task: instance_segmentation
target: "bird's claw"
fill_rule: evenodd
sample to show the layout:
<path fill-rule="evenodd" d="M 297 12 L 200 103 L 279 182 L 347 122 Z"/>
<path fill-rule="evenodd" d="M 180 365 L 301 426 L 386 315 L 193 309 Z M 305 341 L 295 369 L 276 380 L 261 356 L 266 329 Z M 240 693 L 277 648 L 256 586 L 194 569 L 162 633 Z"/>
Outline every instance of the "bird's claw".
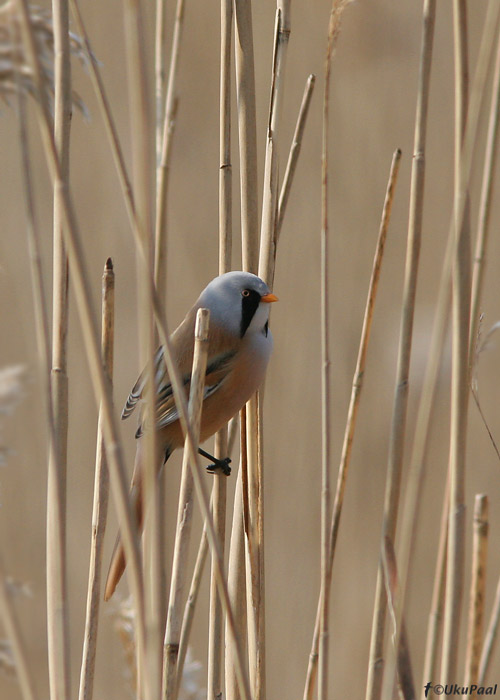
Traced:
<path fill-rule="evenodd" d="M 206 467 L 207 472 L 211 474 L 216 474 L 220 472 L 226 476 L 229 476 L 231 473 L 231 468 L 229 465 L 232 459 L 228 458 L 223 459 L 214 459 L 214 462 Z"/>

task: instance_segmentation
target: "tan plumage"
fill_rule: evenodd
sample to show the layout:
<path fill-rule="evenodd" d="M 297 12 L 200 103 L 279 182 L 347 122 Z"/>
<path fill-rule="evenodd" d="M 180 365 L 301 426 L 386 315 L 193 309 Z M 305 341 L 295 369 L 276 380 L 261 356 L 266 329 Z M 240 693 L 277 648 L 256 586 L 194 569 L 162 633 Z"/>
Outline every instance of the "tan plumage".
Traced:
<path fill-rule="evenodd" d="M 200 433 L 200 444 L 212 435 L 234 416 L 262 383 L 272 348 L 272 337 L 268 328 L 269 302 L 278 300 L 259 277 L 246 272 L 231 272 L 214 279 L 204 290 L 195 304 L 172 335 L 171 340 L 175 358 L 188 394 L 194 347 L 194 329 L 197 310 L 203 307 L 210 309 L 209 345 Z M 159 347 L 155 359 L 156 409 L 156 428 L 158 435 L 158 471 L 174 450 L 183 445 L 184 440 L 167 371 L 163 357 L 163 348 Z M 138 442 L 131 491 L 139 532 L 143 525 L 142 481 L 143 463 L 143 443 L 140 437 L 149 427 L 141 423 L 137 432 Z M 126 564 L 122 545 L 118 536 L 111 562 L 105 589 L 105 601 L 111 597 L 123 573 Z M 141 401 L 146 383 L 146 374 L 142 373 L 130 393 L 121 416 L 126 419 Z"/>

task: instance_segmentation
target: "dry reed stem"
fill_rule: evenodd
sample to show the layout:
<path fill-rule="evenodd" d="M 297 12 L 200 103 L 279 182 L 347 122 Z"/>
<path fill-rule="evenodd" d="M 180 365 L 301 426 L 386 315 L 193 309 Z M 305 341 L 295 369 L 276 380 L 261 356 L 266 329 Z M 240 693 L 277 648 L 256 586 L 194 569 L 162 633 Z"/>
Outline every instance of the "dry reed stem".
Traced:
<path fill-rule="evenodd" d="M 306 83 L 289 154 L 278 202 L 278 210 L 276 218 L 276 246 L 278 244 L 284 217 L 285 210 L 287 205 L 296 168 L 301 148 L 303 135 L 316 78 L 314 74 L 310 74 Z"/>
<path fill-rule="evenodd" d="M 486 572 L 488 541 L 488 497 L 483 494 L 478 494 L 475 499 L 474 516 L 472 562 L 471 570 L 472 574 L 470 590 L 467 647 L 465 663 L 465 676 L 464 685 L 477 685 L 478 680 L 482 641 L 486 582 Z M 471 696 L 476 697 L 475 693 Z"/>
<path fill-rule="evenodd" d="M 154 65 L 155 77 L 156 135 L 156 163 L 159 164 L 161 156 L 162 143 L 164 102 L 165 78 L 166 33 L 166 0 L 156 0 L 155 35 L 155 61 Z"/>
<path fill-rule="evenodd" d="M 191 427 L 187 417 L 186 399 L 183 393 L 183 384 L 177 367 L 173 359 L 172 346 L 168 335 L 166 322 L 162 309 L 156 306 L 156 311 L 159 317 L 159 330 L 162 335 L 161 340 L 165 350 L 164 356 L 168 373 L 172 383 L 176 405 L 182 429 L 185 435 L 187 448 L 189 452 L 189 463 L 193 472 L 195 488 L 201 511 L 206 523 L 208 539 L 211 549 L 216 551 L 216 567 L 219 592 L 227 622 L 231 641 L 234 648 L 234 666 L 243 700 L 249 700 L 251 696 L 247 676 L 245 670 L 235 618 L 231 605 L 224 569 L 224 562 L 220 544 L 218 540 L 210 510 L 210 504 L 202 474 L 202 469 L 197 451 L 197 444 L 193 437 Z"/>
<path fill-rule="evenodd" d="M 488 240 L 490 221 L 491 201 L 496 160 L 500 104 L 500 35 L 498 39 L 493 81 L 493 86 L 490 112 L 488 122 L 487 137 L 479 209 L 475 249 L 472 276 L 471 311 L 471 320 L 469 352 L 469 357 L 472 359 L 475 345 L 480 312 L 480 307 L 486 261 L 485 257 Z"/>
<path fill-rule="evenodd" d="M 478 681 L 478 685 L 484 685 L 489 671 L 493 653 L 497 641 L 498 629 L 500 622 L 500 579 L 498 580 L 496 592 L 489 623 L 483 646 L 480 662 Z"/>
<path fill-rule="evenodd" d="M 445 488 L 441 520 L 439 540 L 433 589 L 428 623 L 422 681 L 422 687 L 432 679 L 437 677 L 438 667 L 439 635 L 442 627 L 446 580 L 448 525 L 449 497 L 449 476 Z M 435 697 L 432 688 L 430 697 Z"/>
<path fill-rule="evenodd" d="M 246 587 L 247 595 L 248 647 L 250 678 L 255 700 L 266 700 L 265 639 L 264 559 L 263 455 L 260 446 L 262 442 L 262 421 L 259 410 L 259 393 L 246 404 L 246 461 L 248 469 L 248 480 L 246 496 L 248 502 L 246 535 L 247 579 Z M 278 0 L 276 15 L 271 82 L 271 90 L 267 132 L 261 229 L 258 273 L 271 287 L 273 283 L 276 251 L 275 227 L 278 197 L 278 157 L 277 142 L 279 132 L 284 85 L 284 76 L 288 39 L 290 31 L 290 2 Z M 258 241 L 254 232 L 254 244 Z"/>
<path fill-rule="evenodd" d="M 55 434 L 51 379 L 50 375 L 51 361 L 51 350 L 49 324 L 48 303 L 43 282 L 44 277 L 42 267 L 41 244 L 41 235 L 36 214 L 32 170 L 30 159 L 29 136 L 28 132 L 26 108 L 26 98 L 22 91 L 18 89 L 19 140 L 21 151 L 21 171 L 23 179 L 23 190 L 25 201 L 26 223 L 31 276 L 37 347 L 43 392 L 46 410 L 47 429 L 49 444 L 55 442 Z"/>
<path fill-rule="evenodd" d="M 221 0 L 221 39 L 220 62 L 220 122 L 219 145 L 219 274 L 231 270 L 232 244 L 232 176 L 231 153 L 231 47 L 232 25 L 232 0 Z"/>
<path fill-rule="evenodd" d="M 187 411 L 185 399 L 182 392 L 182 383 L 177 369 L 173 361 L 167 325 L 163 307 L 154 287 L 154 282 L 150 278 L 150 283 L 152 291 L 154 310 L 161 342 L 165 346 L 167 367 L 174 389 L 174 395 L 183 430 L 189 435 L 190 430 L 187 420 Z M 146 266 L 146 255 L 140 233 L 140 224 L 135 213 L 134 203 L 125 178 L 126 173 L 123 158 L 119 158 L 119 145 L 117 139 L 112 139 L 112 149 L 121 178 L 120 178 L 126 199 L 128 212 L 133 224 L 132 230 L 142 264 Z M 236 629 L 234 617 L 229 606 L 229 596 L 222 577 L 223 563 L 219 557 L 217 568 L 218 572 L 219 584 L 223 592 L 223 607 L 229 611 L 226 616 L 229 633 L 235 635 Z M 248 683 L 245 679 L 245 674 L 238 643 L 235 648 L 234 661 L 234 666 L 239 681 L 242 685 L 244 697 L 248 697 Z M 127 552 L 127 537 L 124 537 L 124 543 L 130 576 L 135 577 L 133 562 Z M 201 483 L 198 492 L 201 499 L 202 511 L 206 516 L 209 508 L 203 493 Z M 197 468 L 201 470 L 197 456 L 195 443 L 190 439 L 190 450 L 196 462 Z M 213 528 L 210 528 L 211 519 L 208 528 L 210 546 L 216 546 Z M 100 101 L 104 102 L 104 93 L 102 89 L 102 81 L 96 81 Z M 105 121 L 110 132 L 110 111 L 105 109 Z M 110 415 L 106 414 L 107 422 L 106 427 L 114 428 Z M 133 523 L 127 517 L 126 526 L 133 528 Z M 120 482 L 119 498 L 121 503 L 123 493 Z M 114 489 L 113 473 L 111 470 L 112 488 Z M 126 500 L 127 513 L 130 512 L 127 498 Z M 96 64 L 92 61 L 92 66 L 96 69 Z M 94 75 L 98 77 L 98 72 L 94 70 Z M 117 448 L 121 445 L 115 440 Z M 246 689 L 243 687 L 246 682 Z"/>
<path fill-rule="evenodd" d="M 167 232 L 166 227 L 168 179 L 177 105 L 176 90 L 176 84 L 184 15 L 184 0 L 177 0 L 170 63 L 165 102 L 162 140 L 160 160 L 157 166 L 157 184 L 155 243 L 155 284 L 161 299 L 165 298 L 166 292 L 167 248 Z"/>
<path fill-rule="evenodd" d="M 26 52 L 33 74 L 38 93 L 37 115 L 47 162 L 57 188 L 61 189 L 61 197 L 66 223 L 63 228 L 70 266 L 73 271 L 73 284 L 92 381 L 97 402 L 102 401 L 105 433 L 112 487 L 121 524 L 131 584 L 138 608 L 137 623 L 137 636 L 139 649 L 144 650 L 144 621 L 142 601 L 142 584 L 139 565 L 140 557 L 137 535 L 131 515 L 122 451 L 117 423 L 112 406 L 110 387 L 102 366 L 97 338 L 97 326 L 90 302 L 91 295 L 82 252 L 80 235 L 69 191 L 62 186 L 60 166 L 51 127 L 50 113 L 45 90 L 44 79 L 37 52 L 37 48 L 31 24 L 27 0 L 17 0 Z"/>
<path fill-rule="evenodd" d="M 78 31 L 82 38 L 88 61 L 90 76 L 102 114 L 105 128 L 110 143 L 112 155 L 114 159 L 128 214 L 135 236 L 139 237 L 137 220 L 131 182 L 127 173 L 124 156 L 121 148 L 115 123 L 112 116 L 111 109 L 106 93 L 97 60 L 92 50 L 77 0 L 70 0 L 73 14 Z"/>
<path fill-rule="evenodd" d="M 400 693 L 405 700 L 413 700 L 416 696 L 413 678 L 412 666 L 405 621 L 403 617 L 400 622 L 401 629 L 396 636 L 396 622 L 395 608 L 394 604 L 398 593 L 398 575 L 395 552 L 391 539 L 387 537 L 384 544 L 383 559 L 384 579 L 387 597 L 394 630 L 392 637 L 393 644 L 395 645 L 395 639 L 398 635 L 400 642 L 398 645 L 397 661 L 398 683 Z M 392 687 L 386 697 L 393 697 L 393 691 Z"/>
<path fill-rule="evenodd" d="M 330 395 L 329 302 L 329 236 L 328 213 L 328 168 L 330 76 L 332 60 L 339 32 L 342 13 L 349 0 L 333 0 L 330 14 L 325 61 L 325 71 L 322 116 L 321 194 L 321 269 L 320 273 L 321 295 L 321 430 L 322 437 L 321 480 L 321 577 L 320 596 L 321 606 L 319 636 L 319 665 L 318 696 L 319 700 L 327 700 L 328 692 L 329 610 L 329 597 L 330 581 L 328 561 L 329 555 L 330 483 L 330 452 L 331 448 Z"/>
<path fill-rule="evenodd" d="M 329 565 L 331 578 L 345 490 L 359 405 L 362 389 L 374 308 L 389 223 L 401 156 L 399 149 L 394 152 L 392 160 L 372 269 L 355 371 L 353 378 L 350 401 L 345 429 L 330 528 L 329 543 Z M 314 633 L 304 693 L 304 700 L 312 700 L 317 667 L 320 614 L 320 600 L 318 604 Z"/>
<path fill-rule="evenodd" d="M 279 141 L 285 77 L 286 56 L 290 32 L 290 0 L 278 0 L 276 14 L 270 101 L 266 140 L 266 145 L 261 230 L 261 238 L 259 260 L 259 276 L 271 286 L 273 285 L 277 240 L 277 230 L 276 226 L 279 195 L 278 179 L 279 175 Z"/>
<path fill-rule="evenodd" d="M 246 617 L 246 588 L 244 534 L 243 489 L 242 469 L 244 458 L 244 453 L 241 449 L 240 467 L 236 482 L 228 568 L 228 584 L 229 594 L 237 625 L 237 632 L 243 646 L 246 641 L 246 628 L 247 624 Z M 230 645 L 226 644 L 225 661 L 225 687 L 227 700 L 240 700 L 241 696 L 238 686 L 235 665 L 235 649 Z M 228 624 L 226 620 L 226 639 L 229 636 Z M 241 435 L 245 434 L 242 429 Z"/>
<path fill-rule="evenodd" d="M 155 368 L 154 355 L 156 343 L 154 324 L 153 297 L 150 282 L 154 263 L 153 252 L 154 248 L 152 216 L 152 188 L 150 143 L 151 112 L 149 100 L 146 39 L 142 6 L 134 0 L 124 0 L 125 33 L 131 142 L 134 190 L 137 216 L 148 263 L 146 267 L 138 260 L 139 302 L 139 345 L 141 364 L 147 368 L 147 379 L 149 387 L 154 387 Z M 140 659 L 138 671 L 139 685 L 145 700 L 159 700 L 161 693 L 162 624 L 161 613 L 164 594 L 162 586 L 160 493 L 157 484 L 157 431 L 151 430 L 145 434 L 144 493 L 143 497 L 146 508 L 143 538 L 143 563 L 146 627 L 146 656 Z M 156 408 L 156 391 L 146 391 L 145 408 L 145 421 L 153 424 Z"/>
<path fill-rule="evenodd" d="M 234 0 L 235 33 L 235 54 L 239 139 L 240 169 L 242 260 L 242 270 L 253 272 L 257 271 L 258 255 L 258 243 L 257 239 L 258 223 L 257 170 L 257 142 L 255 92 L 254 59 L 252 19 L 252 5 L 250 0 Z"/>
<path fill-rule="evenodd" d="M 94 687 L 94 676 L 100 596 L 100 584 L 103 543 L 106 525 L 109 495 L 109 478 L 103 434 L 102 419 L 100 414 L 98 424 L 95 475 L 92 520 L 92 528 L 86 615 L 79 693 L 79 700 L 92 700 Z M 102 312 L 101 335 L 101 350 L 104 367 L 111 380 L 113 376 L 114 336 L 114 274 L 112 261 L 109 257 L 105 265 L 102 280 Z"/>
<path fill-rule="evenodd" d="M 421 488 L 425 472 L 427 447 L 432 410 L 441 357 L 449 319 L 451 264 L 454 243 L 453 238 L 453 226 L 451 225 L 437 300 L 435 318 L 429 353 L 429 360 L 426 370 L 417 416 L 413 446 L 409 469 L 408 486 L 404 503 L 399 552 L 401 591 L 403 597 L 406 593 L 406 581 L 408 580 L 414 534 L 416 533 L 421 495 Z M 444 599 L 445 563 L 446 544 L 442 544 L 447 532 L 447 522 L 441 525 L 440 542 L 433 597 L 429 619 L 423 677 L 424 683 L 436 676 L 438 635 L 442 619 L 442 603 Z M 471 324 L 471 348 L 475 342 L 475 332 Z M 494 21 L 490 14 L 489 19 Z"/>
<path fill-rule="evenodd" d="M 169 700 L 175 700 L 174 694 L 177 683 L 177 665 L 182 619 L 183 600 L 187 569 L 187 561 L 190 539 L 194 500 L 193 495 L 193 478 L 188 462 L 188 451 L 186 446 L 183 456 L 182 472 L 172 570 L 168 611 L 165 635 L 163 665 L 164 670 L 163 687 L 163 696 Z M 208 348 L 208 331 L 210 312 L 206 309 L 200 309 L 197 314 L 195 332 L 195 347 L 194 351 L 189 404 L 189 415 L 194 440 L 198 441 L 199 434 Z"/>
<path fill-rule="evenodd" d="M 33 677 L 30 669 L 30 665 L 16 612 L 9 591 L 2 559 L 0 556 L 0 614 L 6 633 L 11 645 L 15 664 L 15 670 L 18 678 L 23 700 L 37 700 L 38 697 Z"/>
<path fill-rule="evenodd" d="M 209 637 L 208 650 L 208 679 L 207 683 L 208 697 L 215 699 L 222 697 L 223 688 L 222 669 L 222 658 L 224 643 L 224 624 L 222 612 L 222 608 L 217 589 L 217 582 L 215 568 L 217 564 L 213 560 L 210 581 Z M 224 548 L 226 525 L 226 507 L 227 477 L 223 474 L 215 474 L 212 492 L 212 509 L 215 527 L 223 552 Z M 227 455 L 227 427 L 217 433 L 215 441 L 215 457 L 223 460 Z"/>
<path fill-rule="evenodd" d="M 231 48 L 232 26 L 232 0 L 221 0 L 220 92 L 219 101 L 220 120 L 219 125 L 219 274 L 223 274 L 231 270 L 232 246 L 232 177 L 231 154 Z M 217 698 L 222 695 L 223 686 L 222 671 L 222 659 L 224 642 L 222 606 L 217 592 L 216 563 L 212 557 L 210 580 L 210 597 L 208 647 L 208 669 L 207 690 L 209 698 Z M 227 481 L 225 475 L 215 473 L 212 491 L 212 509 L 216 531 L 223 551 L 225 547 Z M 228 456 L 228 431 L 226 426 L 217 433 L 215 440 L 215 458 L 223 459 Z M 205 533 L 201 539 L 206 542 Z"/>
<path fill-rule="evenodd" d="M 182 678 L 184 665 L 188 648 L 188 643 L 191 631 L 195 608 L 198 596 L 201 586 L 203 571 L 208 551 L 208 542 L 206 532 L 206 527 L 204 526 L 201 537 L 196 560 L 189 591 L 184 610 L 179 645 L 177 667 L 177 677 L 176 696 L 178 695 L 180 684 Z"/>
<path fill-rule="evenodd" d="M 67 346 L 68 318 L 68 264 L 63 235 L 64 217 L 59 189 L 54 181 L 53 207 L 54 211 L 53 240 L 53 271 L 52 366 L 51 375 L 54 416 L 55 440 L 51 445 L 48 470 L 47 528 L 47 616 L 48 662 L 51 698 L 62 700 L 70 697 L 69 613 L 67 595 L 66 522 L 66 488 L 68 409 Z M 60 186 L 67 188 L 69 180 L 69 140 L 72 103 L 68 8 L 66 0 L 52 0 L 54 35 L 54 140 L 61 168 Z"/>
<path fill-rule="evenodd" d="M 414 157 L 412 163 L 406 268 L 404 284 L 396 382 L 389 451 L 388 468 L 384 506 L 384 517 L 381 550 L 386 536 L 394 542 L 400 491 L 409 385 L 409 372 L 417 278 L 422 225 L 425 167 L 425 152 L 427 117 L 435 14 L 435 0 L 425 0 L 423 12 L 423 30 L 421 50 L 415 126 Z M 383 676 L 383 653 L 386 610 L 386 597 L 383 582 L 383 572 L 379 564 L 377 579 L 367 684 L 366 700 L 376 700 L 380 698 Z M 397 635 L 400 627 L 396 627 Z"/>
<path fill-rule="evenodd" d="M 462 600 L 465 556 L 465 460 L 469 387 L 469 360 L 468 356 L 470 311 L 470 233 L 469 218 L 465 211 L 468 194 L 467 189 L 461 187 L 461 159 L 468 99 L 468 60 L 466 6 L 464 0 L 454 0 L 455 101 L 455 127 L 454 256 L 452 270 L 452 352 L 450 442 L 450 500 L 447 553 L 447 569 L 441 673 L 444 681 L 449 682 L 456 676 Z M 463 214 L 459 213 L 463 197 Z"/>

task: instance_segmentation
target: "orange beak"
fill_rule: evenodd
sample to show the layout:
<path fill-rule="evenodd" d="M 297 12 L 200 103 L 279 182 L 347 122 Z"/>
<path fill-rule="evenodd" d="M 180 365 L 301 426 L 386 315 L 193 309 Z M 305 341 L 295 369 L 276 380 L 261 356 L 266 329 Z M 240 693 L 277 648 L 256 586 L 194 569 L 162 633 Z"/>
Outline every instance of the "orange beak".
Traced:
<path fill-rule="evenodd" d="M 270 293 L 261 297 L 261 302 L 270 303 L 278 301 L 278 297 L 275 295 L 271 293 Z"/>

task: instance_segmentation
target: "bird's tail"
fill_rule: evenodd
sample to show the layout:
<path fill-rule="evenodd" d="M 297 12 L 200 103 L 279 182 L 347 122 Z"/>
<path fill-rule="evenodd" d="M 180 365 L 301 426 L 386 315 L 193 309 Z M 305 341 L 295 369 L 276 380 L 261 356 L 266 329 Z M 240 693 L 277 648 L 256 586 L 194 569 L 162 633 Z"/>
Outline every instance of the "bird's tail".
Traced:
<path fill-rule="evenodd" d="M 139 535 L 142 532 L 144 520 L 143 483 L 142 444 L 139 444 L 136 455 L 136 460 L 130 495 Z M 126 562 L 124 549 L 120 534 L 118 533 L 112 555 L 106 582 L 104 596 L 104 600 L 107 601 L 111 598 L 123 574 L 126 567 Z M 169 456 L 169 451 L 165 456 L 165 463 Z"/>

